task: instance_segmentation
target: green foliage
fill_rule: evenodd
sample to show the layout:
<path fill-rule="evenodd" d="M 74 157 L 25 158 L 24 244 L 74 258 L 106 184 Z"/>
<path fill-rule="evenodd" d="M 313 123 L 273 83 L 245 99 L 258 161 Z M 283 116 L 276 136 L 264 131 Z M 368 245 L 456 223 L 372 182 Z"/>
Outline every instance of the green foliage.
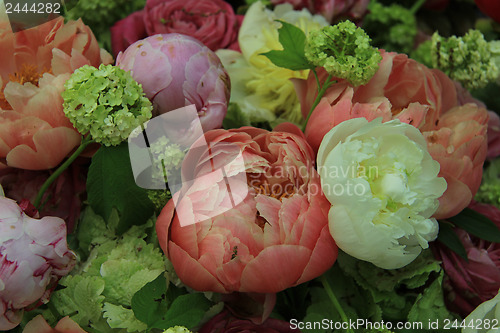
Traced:
<path fill-rule="evenodd" d="M 462 243 L 455 232 L 454 233 L 453 228 L 448 222 L 440 222 L 440 228 L 438 238 L 437 240 L 446 246 L 451 250 L 464 259 L 468 260 L 467 254 L 465 249 Z"/>
<path fill-rule="evenodd" d="M 223 129 L 239 128 L 243 126 L 249 126 L 251 125 L 249 117 L 245 113 L 241 111 L 241 109 L 237 103 L 230 103 L 228 107 L 227 113 L 223 121 Z"/>
<path fill-rule="evenodd" d="M 162 274 L 157 279 L 147 284 L 135 294 L 132 300 L 132 308 L 137 318 L 146 324 L 148 328 L 152 328 L 167 329 L 173 326 L 184 326 L 190 329 L 199 323 L 211 306 L 211 302 L 201 293 L 187 294 L 182 294 L 178 288 L 168 282 Z"/>
<path fill-rule="evenodd" d="M 109 28 L 116 22 L 134 12 L 144 8 L 146 0 L 115 0 L 111 1 L 93 0 L 74 0 L 68 1 L 64 1 L 69 4 L 66 8 L 64 16 L 69 20 L 76 20 L 81 18 L 85 24 L 89 25 L 93 32 L 96 36 L 98 41 L 106 40 L 105 47 L 110 50 L 110 41 Z"/>
<path fill-rule="evenodd" d="M 490 219 L 483 215 L 469 208 L 465 208 L 464 210 L 454 217 L 447 219 L 458 227 L 477 237 L 491 242 L 500 243 L 500 230 Z"/>
<path fill-rule="evenodd" d="M 368 34 L 373 38 L 373 45 L 386 50 L 403 53 L 408 53 L 412 50 L 417 32 L 417 25 L 415 15 L 408 9 L 398 4 L 393 4 L 385 6 L 376 1 L 371 0 L 368 8 L 369 12 L 366 16 L 363 23 L 363 27 Z"/>
<path fill-rule="evenodd" d="M 94 213 L 89 207 L 83 212 L 77 233 L 77 238 L 82 256 L 87 260 L 79 262 L 72 274 L 60 280 L 61 288 L 53 293 L 49 306 L 62 316 L 68 315 L 83 328 L 88 328 L 104 332 L 144 332 L 147 326 L 135 317 L 131 308 L 133 295 L 148 283 L 154 280 L 165 271 L 164 257 L 157 245 L 146 242 L 146 238 L 153 230 L 153 221 L 149 220 L 146 224 L 139 226 L 133 226 L 120 236 L 116 233 L 119 222 L 118 214 L 114 210 L 110 215 L 110 221 L 106 222 L 102 217 Z"/>
<path fill-rule="evenodd" d="M 497 48 L 495 43 L 487 42 L 481 32 L 477 30 L 470 30 L 462 37 L 453 36 L 448 38 L 441 37 L 436 31 L 432 38 L 432 59 L 433 67 L 440 69 L 454 80 L 460 82 L 468 89 L 476 89 L 485 87 L 488 83 L 497 79 L 500 73 L 499 68 L 495 62 L 495 54 Z"/>
<path fill-rule="evenodd" d="M 87 184 L 88 200 L 91 206 L 96 213 L 102 216 L 107 220 L 110 216 L 112 210 L 116 208 L 120 216 L 119 223 L 117 227 L 118 233 L 122 233 L 132 225 L 145 223 L 154 214 L 154 206 L 149 199 L 146 191 L 136 185 L 131 167 L 127 143 L 116 147 L 101 147 L 93 157 L 88 173 Z"/>
<path fill-rule="evenodd" d="M 85 65 L 76 70 L 65 84 L 65 90 L 62 94 L 64 101 L 64 112 L 78 131 L 85 136 L 88 132 L 94 140 L 107 146 L 117 145 L 128 138 L 132 131 L 152 117 L 152 104 L 145 96 L 141 85 L 134 80 L 130 73 L 112 65 L 100 65 L 99 69 L 89 65 Z"/>
<path fill-rule="evenodd" d="M 326 71 L 334 77 L 348 80 L 352 85 L 356 86 L 366 84 L 372 77 L 378 69 L 378 65 L 382 58 L 379 51 L 370 45 L 370 39 L 363 29 L 359 28 L 353 23 L 349 21 L 345 21 L 333 26 L 328 26 L 316 31 L 311 31 L 306 45 L 305 52 L 306 57 L 313 65 L 324 67 Z"/>
<path fill-rule="evenodd" d="M 493 205 L 500 209 L 500 159 L 496 159 L 487 167 L 483 173 L 482 182 L 480 187 L 474 199 L 480 202 Z"/>
<path fill-rule="evenodd" d="M 286 68 L 292 70 L 302 70 L 315 68 L 309 62 L 304 53 L 304 49 L 306 42 L 306 36 L 302 30 L 294 25 L 283 21 L 278 21 L 283 25 L 279 29 L 279 40 L 283 47 L 283 50 L 273 50 L 263 54 L 271 60 L 276 66 Z"/>

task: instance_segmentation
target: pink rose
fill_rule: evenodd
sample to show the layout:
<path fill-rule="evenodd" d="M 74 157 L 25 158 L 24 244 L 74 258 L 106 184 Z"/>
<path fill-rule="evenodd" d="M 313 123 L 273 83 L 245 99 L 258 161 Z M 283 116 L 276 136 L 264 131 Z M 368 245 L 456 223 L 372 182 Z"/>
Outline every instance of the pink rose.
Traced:
<path fill-rule="evenodd" d="M 43 315 L 39 315 L 27 323 L 22 333 L 87 333 L 80 326 L 67 316 L 60 320 L 54 328 L 51 328 L 46 321 L 42 316 Z"/>
<path fill-rule="evenodd" d="M 203 43 L 213 51 L 226 48 L 237 49 L 237 38 L 242 19 L 240 15 L 235 14 L 230 4 L 222 0 L 148 0 L 144 9 L 133 14 L 115 24 L 111 29 L 113 51 L 115 55 L 124 50 L 134 42 L 157 34 L 180 33 L 196 38 Z"/>
<path fill-rule="evenodd" d="M 0 196 L 0 330 L 6 330 L 14 328 L 20 323 L 25 307 L 36 307 L 36 302 L 47 302 L 59 279 L 69 273 L 75 264 L 75 255 L 68 249 L 66 241 L 66 225 L 62 219 L 54 217 L 45 217 L 39 220 L 29 217 L 13 200 Z"/>
<path fill-rule="evenodd" d="M 265 333 L 295 333 L 300 332 L 299 330 L 290 328 L 290 323 L 281 320 L 270 318 L 263 323 L 258 325 L 249 320 L 241 319 L 234 317 L 228 311 L 223 311 L 208 322 L 199 330 L 199 333 L 233 333 L 242 332 Z"/>
<path fill-rule="evenodd" d="M 100 49 L 94 36 L 88 27 L 83 24 L 81 20 L 64 23 L 64 19 L 61 17 L 36 27 L 13 34 L 8 27 L 0 25 L 0 47 L 5 50 L 0 57 L 0 168 L 7 166 L 31 170 L 41 170 L 56 167 L 80 142 L 81 136 L 73 127 L 64 114 L 61 93 L 64 89 L 64 84 L 74 70 L 86 64 L 96 66 L 102 63 L 112 63 L 112 58 L 108 53 Z"/>
<path fill-rule="evenodd" d="M 189 151 L 182 165 L 183 179 L 197 179 L 180 201 L 193 209 L 183 211 L 178 202 L 176 211 L 174 199 L 168 202 L 158 218 L 156 228 L 162 249 L 172 262 L 178 276 L 188 286 L 199 291 L 261 293 L 275 293 L 322 275 L 335 262 L 338 250 L 328 230 L 328 213 L 330 205 L 321 190 L 319 176 L 313 167 L 314 159 L 313 151 L 303 139 L 295 135 L 281 132 L 273 132 L 251 127 L 244 127 L 236 130 L 213 130 L 205 133 L 205 139 L 212 147 L 223 146 L 222 150 L 211 148 L 212 158 L 206 157 L 206 153 Z M 202 209 L 210 212 L 221 210 L 222 206 L 233 208 L 200 222 L 180 221 L 179 215 L 186 216 Z M 244 171 L 232 168 L 224 144 L 232 144 L 240 148 L 244 161 Z M 237 199 L 240 192 L 234 181 L 242 172 L 246 181 L 240 186 L 248 189 L 248 193 L 238 205 L 233 205 L 223 195 L 228 193 L 227 184 L 232 184 L 229 192 Z M 217 178 L 212 168 L 225 166 L 227 176 L 225 180 Z"/>
<path fill-rule="evenodd" d="M 496 296 L 500 286 L 500 244 L 486 241 L 471 235 L 461 229 L 456 229 L 455 231 L 465 248 L 468 256 L 468 262 L 460 257 L 454 252 L 443 246 L 435 246 L 434 252 L 438 260 L 441 260 L 446 276 L 444 283 L 447 304 L 450 309 L 465 317 L 471 312 L 480 304 Z M 469 207 L 489 218 L 500 228 L 500 210 L 494 206 L 473 202 Z"/>
<path fill-rule="evenodd" d="M 325 19 L 329 22 L 345 17 L 353 19 L 359 19 L 363 17 L 367 10 L 369 0 L 340 0 L 342 1 L 334 0 L 271 0 L 272 4 L 276 5 L 285 3 L 289 3 L 297 10 L 305 8 L 314 14 L 319 14 L 325 17 Z"/>
<path fill-rule="evenodd" d="M 325 134 L 332 128 L 341 122 L 352 118 L 363 117 L 370 121 L 381 116 L 384 122 L 395 118 L 418 128 L 426 138 L 431 156 L 440 163 L 441 168 L 439 176 L 446 179 L 448 188 L 440 199 L 440 206 L 434 217 L 439 218 L 447 218 L 457 214 L 468 205 L 480 186 L 483 165 L 486 155 L 487 146 L 486 133 L 488 118 L 487 110 L 456 86 L 454 82 L 439 70 L 432 70 L 402 54 L 382 52 L 383 58 L 379 69 L 370 82 L 363 86 L 353 87 L 341 79 L 329 89 L 311 115 L 304 135 L 316 152 Z M 303 116 L 306 117 L 317 91 L 314 77 L 311 74 L 308 80 L 295 80 L 297 94 L 301 103 Z M 324 71 L 319 74 L 324 81 L 327 75 Z"/>

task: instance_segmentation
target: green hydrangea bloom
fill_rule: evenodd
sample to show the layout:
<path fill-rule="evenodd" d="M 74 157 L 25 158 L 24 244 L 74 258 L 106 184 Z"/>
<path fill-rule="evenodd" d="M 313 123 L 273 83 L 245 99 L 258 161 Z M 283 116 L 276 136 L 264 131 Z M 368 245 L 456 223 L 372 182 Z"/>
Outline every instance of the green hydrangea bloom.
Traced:
<path fill-rule="evenodd" d="M 174 326 L 176 327 L 172 327 L 164 331 L 163 333 L 192 333 L 187 328 L 180 326 Z"/>
<path fill-rule="evenodd" d="M 411 58 L 423 64 L 428 67 L 432 67 L 432 58 L 431 54 L 432 44 L 431 40 L 428 40 L 420 44 L 418 48 L 411 52 Z"/>
<path fill-rule="evenodd" d="M 171 176 L 173 171 L 177 171 L 180 167 L 186 153 L 184 150 L 182 150 L 179 144 L 171 143 L 166 137 L 162 137 L 157 140 L 151 144 L 150 149 L 153 159 L 153 164 L 152 177 L 156 180 L 162 181 Z"/>
<path fill-rule="evenodd" d="M 500 208 L 500 159 L 496 159 L 487 167 L 483 173 L 482 182 L 480 187 L 474 199 L 479 202 L 487 204 L 491 204 L 499 208 Z"/>
<path fill-rule="evenodd" d="M 417 31 L 417 25 L 415 15 L 408 9 L 396 4 L 392 4 L 389 6 L 385 6 L 375 1 L 371 1 L 368 7 L 369 11 L 363 22 L 363 27 L 368 34 L 373 37 L 373 45 L 388 51 L 393 51 L 403 53 L 409 53 L 413 47 Z"/>
<path fill-rule="evenodd" d="M 123 18 L 136 11 L 143 9 L 146 3 L 146 0 L 115 0 L 111 1 L 95 0 L 85 0 L 71 1 L 66 0 L 67 6 L 65 16 L 68 20 L 76 20 L 80 18 L 88 25 L 89 25 L 96 36 L 99 37 L 103 37 L 103 35 L 109 35 L 109 29 L 114 23 Z M 102 38 L 97 38 L 100 42 Z"/>
<path fill-rule="evenodd" d="M 476 89 L 485 87 L 491 81 L 496 80 L 499 75 L 499 69 L 495 62 L 495 57 L 496 44 L 491 44 L 485 40 L 483 34 L 477 30 L 471 30 L 462 37 L 453 36 L 448 38 L 441 37 L 436 31 L 432 38 L 432 61 L 433 67 L 438 68 L 455 80 L 460 82 L 468 89 Z"/>
<path fill-rule="evenodd" d="M 171 192 L 168 190 L 147 190 L 147 193 L 149 198 L 155 207 L 155 211 L 159 212 L 164 208 L 167 203 L 172 197 Z"/>
<path fill-rule="evenodd" d="M 378 65 L 382 58 L 379 51 L 370 45 L 370 38 L 363 30 L 350 21 L 345 21 L 333 26 L 328 26 L 321 29 L 310 32 L 305 48 L 305 54 L 308 60 L 314 65 L 324 67 L 327 72 L 335 77 L 345 79 L 355 86 L 366 84 L 372 77 L 378 69 Z"/>
<path fill-rule="evenodd" d="M 85 65 L 74 72 L 65 84 L 65 90 L 62 94 L 64 101 L 64 112 L 78 131 L 85 136 L 88 132 L 94 140 L 107 146 L 119 144 L 126 139 L 134 129 L 151 118 L 152 114 L 152 106 L 150 101 L 146 98 L 141 85 L 136 82 L 129 73 L 115 66 L 109 65 L 101 65 L 98 69 L 91 66 Z"/>

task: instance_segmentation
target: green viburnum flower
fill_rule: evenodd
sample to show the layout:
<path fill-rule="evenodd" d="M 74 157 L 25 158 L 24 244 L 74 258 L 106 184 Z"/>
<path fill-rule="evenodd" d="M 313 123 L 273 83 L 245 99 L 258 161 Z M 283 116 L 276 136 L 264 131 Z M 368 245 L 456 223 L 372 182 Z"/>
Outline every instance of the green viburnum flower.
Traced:
<path fill-rule="evenodd" d="M 497 79 L 499 75 L 499 68 L 495 62 L 499 50 L 496 44 L 486 41 L 482 33 L 477 30 L 471 30 L 462 37 L 453 36 L 448 38 L 441 37 L 436 31 L 432 38 L 432 61 L 433 67 L 438 68 L 455 80 L 460 82 L 468 89 L 476 89 L 485 87 L 488 83 Z"/>
<path fill-rule="evenodd" d="M 176 327 L 172 327 L 164 331 L 163 333 L 192 333 L 191 331 L 186 328 L 182 326 L 174 326 Z"/>
<path fill-rule="evenodd" d="M 432 44 L 431 40 L 427 40 L 419 45 L 418 48 L 411 52 L 410 56 L 415 60 L 423 64 L 428 67 L 432 67 L 432 59 L 431 52 Z"/>
<path fill-rule="evenodd" d="M 181 149 L 180 145 L 172 143 L 166 137 L 162 137 L 151 144 L 150 149 L 151 153 L 153 157 L 153 166 L 152 177 L 156 180 L 162 181 L 171 176 L 174 171 L 178 171 L 186 153 L 185 151 Z"/>
<path fill-rule="evenodd" d="M 495 159 L 486 169 L 483 173 L 482 182 L 480 187 L 474 199 L 479 202 L 487 204 L 491 204 L 499 208 L 500 208 L 500 159 Z"/>
<path fill-rule="evenodd" d="M 373 45 L 388 51 L 393 51 L 403 53 L 409 53 L 413 46 L 415 38 L 417 34 L 417 25 L 415 15 L 408 9 L 396 4 L 392 4 L 389 6 L 385 6 L 375 1 L 371 1 L 368 7 L 369 13 L 365 18 L 363 23 L 363 27 L 368 34 L 373 37 Z"/>
<path fill-rule="evenodd" d="M 147 190 L 147 193 L 148 197 L 151 201 L 155 207 L 156 212 L 161 212 L 161 211 L 167 203 L 172 197 L 171 192 L 168 190 Z"/>
<path fill-rule="evenodd" d="M 366 84 L 372 77 L 378 69 L 378 65 L 382 58 L 379 51 L 370 45 L 370 38 L 363 30 L 350 21 L 345 21 L 333 26 L 328 26 L 318 30 L 310 32 L 305 48 L 305 54 L 308 60 L 314 65 L 324 67 L 327 72 L 335 77 L 345 79 L 355 86 Z"/>
<path fill-rule="evenodd" d="M 152 117 L 152 106 L 150 101 L 146 98 L 141 86 L 132 77 L 130 73 L 111 65 L 101 65 L 98 69 L 91 66 L 85 65 L 74 72 L 65 84 L 65 90 L 62 94 L 64 101 L 64 112 L 78 131 L 85 136 L 88 132 L 94 140 L 107 146 L 116 145 L 127 139 L 132 131 Z"/>

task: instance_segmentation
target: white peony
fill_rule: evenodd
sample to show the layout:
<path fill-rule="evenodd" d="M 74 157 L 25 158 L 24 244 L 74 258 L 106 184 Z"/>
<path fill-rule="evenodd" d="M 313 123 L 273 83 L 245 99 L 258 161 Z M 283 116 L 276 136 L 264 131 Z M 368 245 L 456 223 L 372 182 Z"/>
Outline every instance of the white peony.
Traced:
<path fill-rule="evenodd" d="M 481 304 L 465 318 L 464 326 L 466 326 L 462 329 L 462 333 L 496 333 L 500 332 L 500 292 L 494 298 Z"/>
<path fill-rule="evenodd" d="M 354 257 L 370 262 L 379 267 L 386 269 L 400 268 L 412 262 L 428 244 L 438 236 L 438 223 L 432 216 L 439 206 L 438 199 L 446 189 L 446 181 L 438 175 L 440 167 L 438 162 L 434 161 L 428 152 L 426 142 L 419 130 L 410 125 L 394 120 L 382 124 L 381 118 L 369 122 L 364 118 L 357 118 L 342 122 L 327 133 L 323 139 L 318 152 L 317 163 L 323 191 L 332 205 L 329 214 L 329 223 L 330 231 L 339 248 Z"/>

